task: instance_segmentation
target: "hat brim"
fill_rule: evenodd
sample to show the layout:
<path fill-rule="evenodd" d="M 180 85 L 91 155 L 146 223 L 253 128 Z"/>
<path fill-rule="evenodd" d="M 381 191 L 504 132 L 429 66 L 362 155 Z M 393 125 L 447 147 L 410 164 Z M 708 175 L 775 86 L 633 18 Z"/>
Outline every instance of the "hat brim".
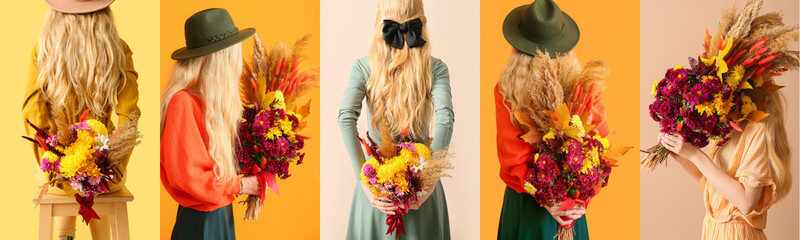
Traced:
<path fill-rule="evenodd" d="M 115 1 L 113 0 L 107 0 L 85 1 L 54 0 L 44 0 L 52 9 L 63 13 L 74 14 L 88 13 L 97 11 L 105 8 Z"/>
<path fill-rule="evenodd" d="M 559 35 L 545 42 L 535 42 L 526 38 L 520 33 L 519 26 L 522 14 L 524 10 L 528 5 L 523 5 L 512 10 L 505 19 L 503 25 L 503 33 L 507 42 L 519 51 L 532 55 L 537 55 L 537 49 L 543 52 L 547 52 L 552 57 L 556 57 L 567 53 L 575 47 L 580 37 L 580 31 L 575 21 L 568 15 L 562 11 L 564 23 L 562 31 Z"/>
<path fill-rule="evenodd" d="M 172 53 L 171 58 L 175 60 L 179 60 L 202 56 L 207 55 L 234 45 L 250 37 L 255 34 L 255 29 L 251 28 L 247 28 L 239 31 L 238 33 L 226 38 L 208 45 L 201 47 L 189 49 L 190 48 L 184 47 L 176 50 Z"/>

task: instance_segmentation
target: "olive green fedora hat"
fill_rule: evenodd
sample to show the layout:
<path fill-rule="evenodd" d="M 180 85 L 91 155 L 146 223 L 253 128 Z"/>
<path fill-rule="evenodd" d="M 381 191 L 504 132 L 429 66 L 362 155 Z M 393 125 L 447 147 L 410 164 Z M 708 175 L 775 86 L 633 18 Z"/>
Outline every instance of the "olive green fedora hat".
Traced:
<path fill-rule="evenodd" d="M 577 43 L 580 37 L 579 28 L 573 19 L 565 13 L 561 12 L 560 8 L 551 0 L 536 0 L 531 4 L 518 7 L 511 11 L 504 20 L 503 27 L 503 33 L 508 43 L 518 50 L 525 53 L 533 55 L 537 55 L 537 49 L 543 52 L 548 52 L 551 57 L 556 57 L 564 54 L 570 51 Z"/>
<path fill-rule="evenodd" d="M 109 6 L 115 0 L 45 0 L 46 3 L 53 9 L 59 12 L 71 14 L 77 14 L 94 12 L 105 8 Z"/>
<path fill-rule="evenodd" d="M 187 19 L 185 23 L 185 36 L 186 46 L 177 50 L 172 53 L 171 58 L 175 60 L 179 60 L 202 56 L 227 48 L 248 38 L 255 33 L 255 29 L 251 28 L 240 30 L 236 27 L 230 15 L 227 10 L 219 8 L 213 8 L 204 10 L 194 14 Z"/>

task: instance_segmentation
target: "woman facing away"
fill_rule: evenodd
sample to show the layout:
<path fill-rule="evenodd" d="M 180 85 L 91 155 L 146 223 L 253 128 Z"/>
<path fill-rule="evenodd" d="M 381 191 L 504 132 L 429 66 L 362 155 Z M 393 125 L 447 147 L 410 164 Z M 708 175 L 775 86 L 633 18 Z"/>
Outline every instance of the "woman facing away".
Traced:
<path fill-rule="evenodd" d="M 176 62 L 170 79 L 161 99 L 161 182 L 168 193 L 179 205 L 171 239 L 236 239 L 231 204 L 237 194 L 260 194 L 261 189 L 255 177 L 238 177 L 233 148 L 237 134 L 238 121 L 243 113 L 237 84 L 242 71 L 242 53 L 241 42 L 255 33 L 253 28 L 238 31 L 226 9 L 206 9 L 188 18 L 185 25 L 187 46 L 173 52 L 172 57 Z"/>
<path fill-rule="evenodd" d="M 115 128 L 112 120 L 114 113 L 118 118 L 117 124 L 123 122 L 132 114 L 138 114 L 138 95 L 137 74 L 133 66 L 132 51 L 125 42 L 119 37 L 109 5 L 113 0 L 93 0 L 80 2 L 61 0 L 47 0 L 51 8 L 45 18 L 38 44 L 33 51 L 29 76 L 22 109 L 24 119 L 53 134 L 62 128 L 79 121 L 80 114 L 88 109 L 90 118 L 100 120 L 110 129 Z M 55 217 L 56 232 L 59 239 L 74 239 L 76 230 L 76 217 L 72 216 Z M 89 222 L 92 239 L 110 239 L 110 222 L 104 216 Z M 109 193 L 115 192 L 123 188 L 127 178 L 126 170 L 130 154 L 118 164 L 114 178 L 116 183 L 111 183 Z M 77 191 L 67 184 L 58 183 L 56 188 L 50 188 L 49 194 L 73 196 Z M 26 133 L 31 137 L 37 132 L 26 124 Z M 32 146 L 37 162 L 41 153 L 37 146 Z M 43 174 L 37 174 L 38 181 L 42 184 L 46 181 Z"/>
<path fill-rule="evenodd" d="M 447 66 L 440 60 L 432 57 L 427 32 L 426 21 L 422 0 L 380 0 L 372 44 L 367 57 L 359 59 L 353 65 L 339 113 L 340 129 L 354 169 L 354 177 L 358 179 L 365 156 L 357 137 L 358 131 L 356 125 L 365 97 L 368 105 L 369 136 L 373 139 L 380 139 L 378 127 L 386 127 L 396 141 L 400 138 L 404 129 L 409 126 L 409 137 L 415 142 L 424 143 L 428 141 L 432 115 L 435 115 L 435 131 L 431 148 L 433 152 L 441 150 L 449 144 L 452 133 L 454 119 Z M 387 214 L 394 214 L 397 209 L 387 199 L 375 197 L 364 183 L 357 181 L 352 202 L 346 239 L 395 239 L 393 235 L 387 235 L 387 225 L 385 221 Z M 409 211 L 404 217 L 406 234 L 398 237 L 402 239 L 450 239 L 448 214 L 444 191 L 439 181 L 433 189 L 426 189 L 427 194 L 419 197 L 419 205 L 412 204 Z"/>
<path fill-rule="evenodd" d="M 706 215 L 703 222 L 703 239 L 767 239 L 763 231 L 766 227 L 767 213 L 772 205 L 783 198 L 789 192 L 792 182 L 789 165 L 790 157 L 790 149 L 785 128 L 784 99 L 782 94 L 779 90 L 769 95 L 769 102 L 766 111 L 770 115 L 758 122 L 743 122 L 742 131 L 732 131 L 730 138 L 723 146 L 719 147 L 714 144 L 705 152 L 690 143 L 686 143 L 681 135 L 661 133 L 658 138 L 660 143 L 673 153 L 669 155 L 678 162 L 691 177 L 701 185 Z"/>

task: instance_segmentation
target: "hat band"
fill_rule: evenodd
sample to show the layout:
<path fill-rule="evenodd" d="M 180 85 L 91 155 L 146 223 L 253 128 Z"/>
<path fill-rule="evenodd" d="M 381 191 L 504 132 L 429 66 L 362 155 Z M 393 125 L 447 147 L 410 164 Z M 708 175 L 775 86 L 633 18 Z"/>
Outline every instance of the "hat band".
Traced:
<path fill-rule="evenodd" d="M 532 32 L 530 31 L 521 24 L 517 27 L 521 35 L 525 38 L 530 41 L 539 43 L 557 39 L 561 34 L 563 31 L 563 27 L 564 29 L 565 22 L 562 21 L 561 26 L 560 24 L 559 29 L 561 30 L 554 34 L 548 35 L 537 34 L 536 32 Z"/>
<path fill-rule="evenodd" d="M 221 40 L 236 34 L 239 31 L 237 27 L 234 27 L 234 28 L 226 32 L 219 34 L 215 36 L 210 37 L 206 40 L 210 43 L 213 43 Z"/>

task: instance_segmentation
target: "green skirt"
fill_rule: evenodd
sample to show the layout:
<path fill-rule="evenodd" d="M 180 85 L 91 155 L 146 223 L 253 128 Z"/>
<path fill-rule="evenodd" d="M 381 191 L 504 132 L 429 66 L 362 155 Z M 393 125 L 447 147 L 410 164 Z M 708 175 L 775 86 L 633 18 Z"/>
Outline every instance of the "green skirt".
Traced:
<path fill-rule="evenodd" d="M 395 235 L 387 235 L 388 225 L 385 223 L 387 215 L 372 207 L 368 199 L 361 188 L 360 183 L 356 183 L 354 193 L 349 219 L 346 239 L 351 240 L 359 240 L 363 239 L 367 240 L 447 240 L 451 239 L 450 235 L 449 220 L 444 190 L 440 182 L 437 182 L 436 188 L 429 198 L 426 200 L 418 210 L 411 210 L 403 217 L 405 224 L 405 234 Z"/>
<path fill-rule="evenodd" d="M 499 225 L 498 235 L 498 239 L 533 239 L 552 240 L 557 235 L 559 226 L 555 219 L 549 213 L 545 208 L 535 201 L 534 197 L 527 193 L 519 193 L 509 187 L 506 187 Z M 589 240 L 586 215 L 576 220 L 573 225 L 575 240 Z"/>
<path fill-rule="evenodd" d="M 212 239 L 216 240 L 235 239 L 235 232 L 232 205 L 228 205 L 209 212 L 205 212 L 181 206 L 178 208 L 176 220 L 172 233 L 171 240 L 193 239 L 192 240 Z"/>

